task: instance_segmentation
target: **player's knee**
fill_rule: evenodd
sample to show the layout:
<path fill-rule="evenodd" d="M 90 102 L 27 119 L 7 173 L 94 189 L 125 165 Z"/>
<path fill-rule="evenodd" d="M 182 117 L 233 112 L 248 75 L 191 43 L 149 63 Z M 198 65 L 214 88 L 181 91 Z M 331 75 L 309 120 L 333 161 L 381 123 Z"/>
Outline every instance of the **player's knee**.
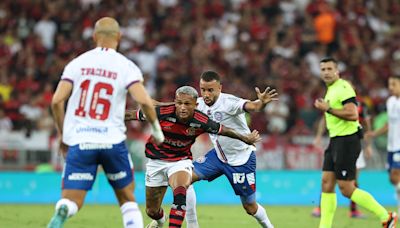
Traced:
<path fill-rule="evenodd" d="M 243 204 L 243 208 L 245 209 L 246 213 L 250 215 L 254 215 L 257 211 L 257 205 L 256 203 L 253 203 L 249 204 Z"/>
<path fill-rule="evenodd" d="M 343 196 L 348 197 L 346 198 L 350 198 L 355 188 L 354 186 L 350 186 L 349 184 L 339 184 L 339 188 Z"/>

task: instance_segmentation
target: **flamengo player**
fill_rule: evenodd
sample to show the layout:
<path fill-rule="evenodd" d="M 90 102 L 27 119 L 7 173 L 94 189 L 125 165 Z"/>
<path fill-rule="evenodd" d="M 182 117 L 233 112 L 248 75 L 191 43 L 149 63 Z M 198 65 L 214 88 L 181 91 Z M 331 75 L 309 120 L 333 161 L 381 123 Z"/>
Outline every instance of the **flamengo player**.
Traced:
<path fill-rule="evenodd" d="M 63 224 L 67 218 L 73 216 L 82 207 L 87 191 L 91 189 L 95 179 L 98 165 L 101 164 L 116 195 L 122 212 L 124 227 L 128 228 L 143 228 L 143 219 L 133 194 L 134 187 L 133 174 L 133 167 L 124 140 L 126 139 L 124 117 L 126 102 L 126 96 L 127 90 L 140 105 L 147 118 L 152 125 L 153 133 L 153 139 L 160 144 L 164 139 L 152 102 L 142 83 L 143 79 L 141 71 L 130 61 L 116 51 L 121 36 L 118 23 L 112 18 L 105 17 L 96 22 L 93 37 L 97 45 L 95 49 L 88 51 L 73 60 L 66 66 L 52 101 L 52 108 L 58 131 L 62 139 L 60 143 L 60 151 L 65 157 L 66 162 L 62 176 L 62 198 L 56 203 L 56 212 L 48 225 L 51 228 L 63 227 Z M 66 112 L 64 114 L 64 104 L 68 100 Z"/>
<path fill-rule="evenodd" d="M 256 190 L 256 162 L 255 147 L 244 143 L 238 140 L 214 134 L 210 134 L 211 141 L 213 142 L 214 148 L 203 157 L 194 162 L 193 182 L 200 180 L 205 180 L 212 181 L 222 175 L 227 177 L 236 195 L 239 195 L 243 206 L 247 213 L 255 218 L 262 227 L 273 228 L 264 208 L 256 202 L 255 194 Z M 267 88 L 262 94 L 257 87 L 256 89 L 258 100 L 252 101 L 239 98 L 232 95 L 221 92 L 222 87 L 218 73 L 211 71 L 206 71 L 201 74 L 200 87 L 202 98 L 198 98 L 198 104 L 197 109 L 205 113 L 212 119 L 243 134 L 250 133 L 245 117 L 245 112 L 260 111 L 264 109 L 266 104 L 273 100 L 277 100 L 277 94 L 274 89 L 270 90 Z M 189 228 L 198 227 L 195 206 L 195 193 L 192 186 L 187 190 L 187 224 Z"/>
<path fill-rule="evenodd" d="M 212 120 L 205 114 L 195 109 L 198 96 L 197 91 L 192 87 L 188 86 L 184 86 L 176 89 L 175 101 L 175 105 L 170 105 L 158 107 L 156 109 L 165 138 L 165 142 L 157 146 L 150 138 L 147 143 L 145 153 L 149 160 L 146 166 L 146 212 L 153 220 L 147 227 L 151 228 L 162 227 L 165 222 L 165 219 L 161 204 L 168 185 L 173 189 L 173 203 L 169 217 L 169 227 L 181 227 L 183 221 L 185 216 L 186 206 L 186 190 L 191 183 L 192 177 L 192 155 L 190 148 L 194 143 L 197 136 L 204 133 L 208 133 L 222 135 L 238 139 L 248 144 L 253 144 L 260 139 L 257 131 L 248 132 L 241 134 Z M 139 111 L 127 111 L 125 120 L 144 120 L 143 114 Z"/>

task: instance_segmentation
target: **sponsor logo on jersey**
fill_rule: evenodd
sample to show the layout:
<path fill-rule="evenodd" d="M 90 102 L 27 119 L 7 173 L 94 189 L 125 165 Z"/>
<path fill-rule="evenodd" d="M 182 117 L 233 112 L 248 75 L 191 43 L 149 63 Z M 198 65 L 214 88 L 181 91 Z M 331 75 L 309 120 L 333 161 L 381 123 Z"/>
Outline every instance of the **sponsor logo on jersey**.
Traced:
<path fill-rule="evenodd" d="M 172 140 L 168 138 L 166 138 L 164 142 L 164 143 L 169 144 L 175 147 L 185 147 L 191 144 L 192 142 L 190 141 L 184 142 L 177 140 Z"/>
<path fill-rule="evenodd" d="M 176 118 L 171 117 L 167 117 L 166 120 L 174 123 L 177 121 Z"/>
<path fill-rule="evenodd" d="M 107 134 L 108 130 L 108 127 L 80 127 L 76 129 L 76 133 L 84 133 L 88 132 L 102 134 Z"/>
<path fill-rule="evenodd" d="M 92 143 L 82 143 L 80 144 L 79 145 L 79 149 L 82 150 L 86 150 L 103 149 L 112 149 L 113 147 L 113 145 L 111 144 Z"/>
<path fill-rule="evenodd" d="M 232 173 L 233 179 L 233 183 L 236 184 L 243 184 L 245 180 L 245 173 Z"/>
<path fill-rule="evenodd" d="M 121 171 L 117 173 L 107 173 L 106 175 L 108 179 L 113 181 L 125 178 L 127 175 L 128 174 L 124 171 Z"/>
<path fill-rule="evenodd" d="M 190 123 L 189 125 L 190 127 L 199 128 L 201 127 L 201 124 L 195 123 Z"/>
<path fill-rule="evenodd" d="M 93 175 L 92 175 L 89 173 L 72 173 L 68 176 L 68 180 L 86 180 L 90 181 L 94 179 Z"/>

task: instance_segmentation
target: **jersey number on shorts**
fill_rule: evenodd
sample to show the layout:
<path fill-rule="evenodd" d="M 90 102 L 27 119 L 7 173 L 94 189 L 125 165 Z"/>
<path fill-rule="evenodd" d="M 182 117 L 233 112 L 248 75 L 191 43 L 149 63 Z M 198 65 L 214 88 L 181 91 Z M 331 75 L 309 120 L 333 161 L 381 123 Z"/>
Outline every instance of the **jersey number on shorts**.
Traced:
<path fill-rule="evenodd" d="M 111 84 L 103 83 L 104 82 L 99 82 L 95 84 L 93 91 L 89 111 L 89 116 L 93 119 L 100 120 L 104 120 L 108 118 L 111 104 L 111 102 L 107 99 L 99 97 L 101 90 L 105 90 L 107 95 L 111 95 L 113 92 L 113 88 Z M 91 80 L 86 80 L 81 83 L 80 88 L 82 89 L 78 108 L 75 111 L 75 115 L 83 117 L 87 116 L 85 110 L 84 110 L 88 94 L 89 87 Z M 101 113 L 96 113 L 96 109 L 99 104 L 104 106 Z"/>

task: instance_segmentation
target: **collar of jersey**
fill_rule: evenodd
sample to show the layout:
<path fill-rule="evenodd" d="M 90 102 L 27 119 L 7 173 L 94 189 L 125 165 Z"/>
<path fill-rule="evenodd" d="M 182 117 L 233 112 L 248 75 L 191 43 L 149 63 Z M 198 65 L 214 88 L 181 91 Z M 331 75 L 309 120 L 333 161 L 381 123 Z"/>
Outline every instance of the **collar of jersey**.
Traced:
<path fill-rule="evenodd" d="M 116 50 L 111 48 L 97 47 L 94 49 L 98 51 L 104 51 L 102 50 L 109 52 L 116 52 Z"/>

